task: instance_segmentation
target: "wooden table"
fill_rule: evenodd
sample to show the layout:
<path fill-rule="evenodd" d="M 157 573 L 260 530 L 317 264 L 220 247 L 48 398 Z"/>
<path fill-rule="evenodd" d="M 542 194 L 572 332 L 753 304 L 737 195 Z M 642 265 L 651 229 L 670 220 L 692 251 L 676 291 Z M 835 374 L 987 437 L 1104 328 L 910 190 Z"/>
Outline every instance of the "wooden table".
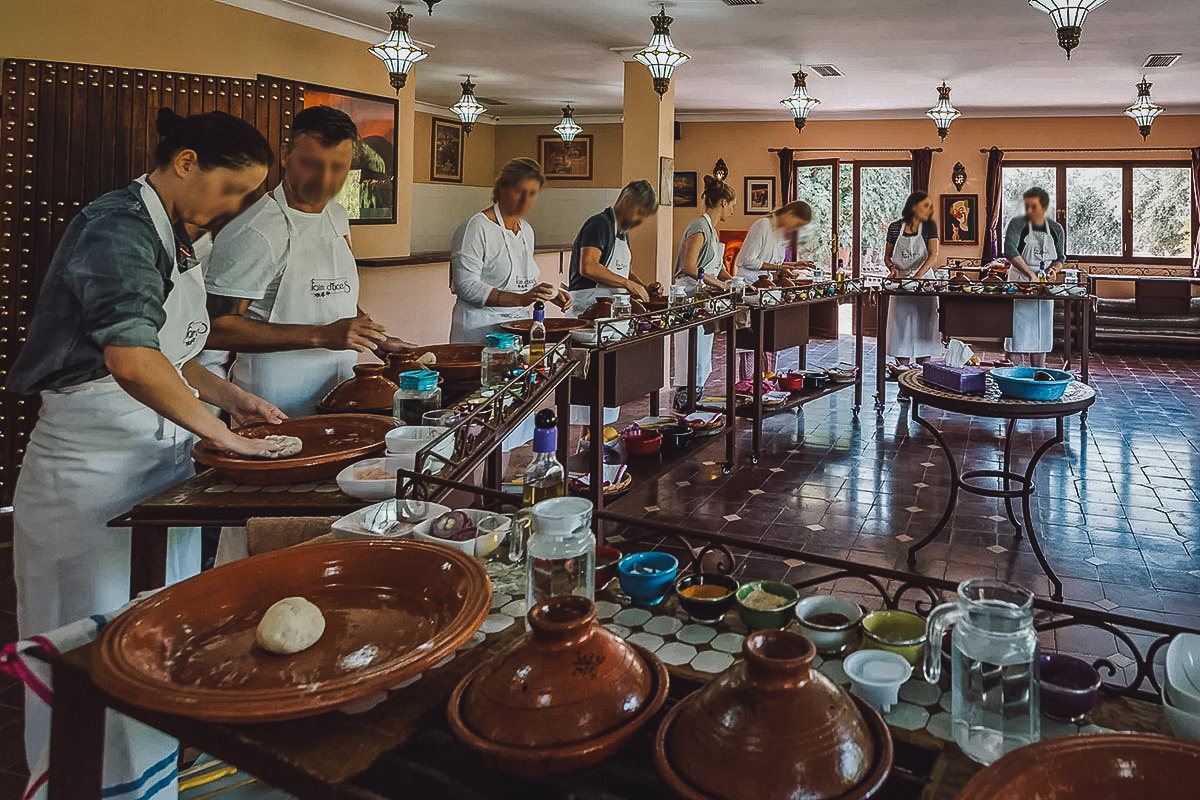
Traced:
<path fill-rule="evenodd" d="M 1084 413 L 1096 400 L 1095 390 L 1081 382 L 1071 382 L 1060 401 L 1031 401 L 1002 396 L 989 377 L 986 393 L 964 394 L 941 388 L 925 382 L 917 370 L 901 373 L 898 379 L 901 388 L 912 400 L 911 414 L 913 419 L 931 434 L 945 455 L 951 471 L 951 489 L 945 512 L 930 533 L 909 547 L 908 563 L 916 564 L 916 554 L 938 536 L 952 517 L 960 490 L 971 494 L 1004 499 L 1008 520 L 1015 528 L 1017 539 L 1022 537 L 1022 525 L 1016 520 L 1012 500 L 1019 498 L 1022 502 L 1024 527 L 1037 560 L 1053 586 L 1051 599 L 1062 600 L 1062 584 L 1045 558 L 1033 523 L 1030 498 L 1035 493 L 1035 473 L 1040 460 L 1051 448 L 1064 441 L 1064 417 Z M 963 415 L 1006 420 L 1006 432 L 1002 470 L 960 470 L 955 454 L 937 428 L 919 414 L 921 405 Z M 1054 419 L 1057 433 L 1038 447 L 1022 474 L 1012 470 L 1011 453 L 1016 421 Z M 1002 488 L 991 488 L 968 483 L 977 479 L 999 479 Z"/>

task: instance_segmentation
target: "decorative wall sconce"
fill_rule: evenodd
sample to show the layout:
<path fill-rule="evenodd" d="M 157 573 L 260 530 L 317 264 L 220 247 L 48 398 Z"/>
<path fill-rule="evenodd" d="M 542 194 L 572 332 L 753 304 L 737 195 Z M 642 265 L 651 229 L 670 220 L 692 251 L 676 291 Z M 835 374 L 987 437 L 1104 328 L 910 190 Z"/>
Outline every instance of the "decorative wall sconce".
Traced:
<path fill-rule="evenodd" d="M 728 168 L 726 163 L 723 158 L 718 158 L 718 159 L 713 168 L 713 175 L 719 180 L 723 182 L 728 178 Z"/>
<path fill-rule="evenodd" d="M 961 192 L 967 180 L 968 176 L 964 166 L 960 160 L 954 166 L 952 174 L 952 181 L 957 190 Z"/>

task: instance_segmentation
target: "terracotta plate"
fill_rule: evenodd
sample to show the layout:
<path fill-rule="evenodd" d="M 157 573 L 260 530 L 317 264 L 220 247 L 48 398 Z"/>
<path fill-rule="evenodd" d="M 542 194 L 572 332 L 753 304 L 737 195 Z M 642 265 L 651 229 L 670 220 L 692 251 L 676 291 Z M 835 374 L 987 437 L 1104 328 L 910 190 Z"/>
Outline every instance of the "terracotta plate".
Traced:
<path fill-rule="evenodd" d="M 198 442 L 193 449 L 193 457 L 200 463 L 216 469 L 232 482 L 241 484 L 270 485 L 301 483 L 334 477 L 344 468 L 366 457 L 384 451 L 386 433 L 398 425 L 392 418 L 362 414 L 333 414 L 287 420 L 279 425 L 257 424 L 238 429 L 237 433 L 250 438 L 260 438 L 274 434 L 300 437 L 304 449 L 294 457 L 282 459 L 248 459 L 223 450 L 219 450 L 204 442 Z"/>
<path fill-rule="evenodd" d="M 571 330 L 581 329 L 590 327 L 594 324 L 588 320 L 568 318 L 550 318 L 544 320 L 547 334 L 547 342 L 557 342 L 567 338 Z M 520 335 L 527 342 L 533 323 L 532 319 L 522 319 L 504 323 L 500 326 L 502 330 Z"/>
<path fill-rule="evenodd" d="M 249 722 L 291 719 L 316 714 L 396 686 L 455 651 L 477 631 L 490 608 L 490 584 L 484 571 L 471 556 L 436 544 L 403 540 L 364 540 L 305 545 L 234 562 L 159 591 L 117 618 L 101 634 L 92 665 L 93 678 L 102 689 L 139 707 L 212 721 Z M 321 639 L 308 650 L 289 656 L 271 654 L 255 644 L 255 631 L 264 612 L 279 599 L 301 594 L 322 610 L 327 625 Z"/>

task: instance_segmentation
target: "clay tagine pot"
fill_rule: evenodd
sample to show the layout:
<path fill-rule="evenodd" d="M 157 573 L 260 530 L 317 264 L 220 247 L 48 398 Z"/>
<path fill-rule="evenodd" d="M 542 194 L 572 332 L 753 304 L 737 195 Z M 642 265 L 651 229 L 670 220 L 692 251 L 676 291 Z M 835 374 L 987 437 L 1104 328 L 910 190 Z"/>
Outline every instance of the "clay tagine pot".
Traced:
<path fill-rule="evenodd" d="M 385 373 L 390 367 L 386 364 L 358 364 L 353 367 L 354 377 L 342 382 L 326 395 L 318 405 L 318 410 L 324 413 L 381 413 L 392 414 L 394 394 L 399 388 L 397 384 L 385 377 Z"/>
<path fill-rule="evenodd" d="M 585 597 L 566 596 L 547 599 L 529 611 L 531 630 L 509 652 L 477 668 L 462 681 L 451 696 L 447 717 L 457 738 L 480 753 L 486 765 L 531 776 L 566 771 L 597 762 L 620 747 L 659 710 L 666 697 L 669 679 L 664 665 L 647 650 L 628 643 L 595 623 L 595 605 Z"/>
<path fill-rule="evenodd" d="M 769 630 L 750 634 L 743 645 L 744 658 L 670 711 L 657 734 L 655 758 L 659 773 L 675 792 L 690 800 L 754 798 L 758 800 L 811 800 L 869 798 L 880 788 L 890 771 L 892 760 L 891 737 L 881 717 L 864 702 L 848 695 L 811 666 L 817 651 L 809 639 L 792 632 Z"/>
<path fill-rule="evenodd" d="M 777 288 L 777 285 L 769 278 L 765 275 L 762 275 L 750 285 L 759 290 Z"/>
<path fill-rule="evenodd" d="M 594 321 L 598 319 L 606 319 L 612 316 L 612 297 L 599 297 L 591 307 L 579 314 L 578 319 Z"/>

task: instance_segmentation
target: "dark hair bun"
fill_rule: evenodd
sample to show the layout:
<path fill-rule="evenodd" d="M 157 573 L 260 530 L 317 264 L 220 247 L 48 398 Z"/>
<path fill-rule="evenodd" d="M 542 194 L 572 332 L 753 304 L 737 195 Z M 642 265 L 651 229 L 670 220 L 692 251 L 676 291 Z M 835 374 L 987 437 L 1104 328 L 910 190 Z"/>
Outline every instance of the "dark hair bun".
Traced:
<path fill-rule="evenodd" d="M 704 189 L 707 191 L 718 185 L 721 181 L 712 175 L 704 175 Z"/>
<path fill-rule="evenodd" d="M 185 119 L 170 108 L 161 107 L 158 112 L 156 120 L 156 129 L 160 136 L 165 138 L 179 132 L 183 127 L 185 123 Z"/>

